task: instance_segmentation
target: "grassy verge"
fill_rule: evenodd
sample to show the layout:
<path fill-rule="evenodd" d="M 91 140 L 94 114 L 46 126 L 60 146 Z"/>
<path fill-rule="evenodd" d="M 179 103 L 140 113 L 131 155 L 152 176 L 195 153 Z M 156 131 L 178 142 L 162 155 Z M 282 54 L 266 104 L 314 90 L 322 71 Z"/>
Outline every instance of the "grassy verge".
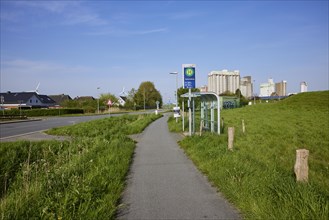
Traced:
<path fill-rule="evenodd" d="M 153 115 L 130 115 L 97 120 L 66 127 L 49 130 L 50 134 L 67 135 L 73 136 L 72 141 L 66 141 L 62 142 L 54 141 L 31 142 L 25 141 L 10 143 L 1 143 L 0 150 L 0 182 L 1 186 L 0 219 L 114 219 L 120 196 L 125 184 L 125 177 L 130 165 L 135 144 L 127 135 L 140 132 L 150 123 L 160 117 Z"/>
<path fill-rule="evenodd" d="M 207 175 L 210 180 L 233 204 L 239 208 L 246 219 L 328 219 L 329 213 L 329 103 L 329 91 L 300 94 L 279 102 L 256 105 L 238 109 L 222 111 L 225 122 L 224 134 L 219 136 L 214 134 L 206 133 L 201 136 L 194 136 L 186 138 L 179 143 L 203 173 Z M 309 183 L 296 183 L 293 169 L 294 168 L 296 149 L 304 148 L 310 150 L 309 161 Z M 227 151 L 227 127 L 235 127 L 234 151 Z M 178 129 L 173 119 L 168 121 L 173 131 Z M 246 134 L 242 133 L 241 119 L 245 120 Z"/>

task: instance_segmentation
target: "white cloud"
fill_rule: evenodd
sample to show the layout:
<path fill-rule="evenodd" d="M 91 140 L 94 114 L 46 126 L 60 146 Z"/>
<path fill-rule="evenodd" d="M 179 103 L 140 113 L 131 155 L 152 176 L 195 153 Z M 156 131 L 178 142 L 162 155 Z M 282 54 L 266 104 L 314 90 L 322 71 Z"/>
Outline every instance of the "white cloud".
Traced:
<path fill-rule="evenodd" d="M 60 24 L 65 25 L 72 25 L 83 24 L 92 26 L 105 25 L 109 22 L 101 18 L 99 14 L 87 7 L 83 6 L 82 2 L 76 1 L 23 1 L 19 1 L 15 4 L 22 7 L 38 8 L 50 13 L 61 15 L 62 21 Z"/>
<path fill-rule="evenodd" d="M 76 66 L 72 67 L 45 61 L 35 61 L 27 60 L 17 59 L 15 60 L 3 61 L 1 67 L 1 71 L 3 75 L 13 76 L 14 75 L 19 75 L 21 76 L 26 75 L 33 76 L 37 76 L 41 77 L 45 75 L 51 76 L 52 75 L 56 75 L 60 76 L 68 74 L 74 74 L 87 73 L 93 70 L 90 70 L 92 69 L 86 67 Z"/>
<path fill-rule="evenodd" d="M 202 15 L 202 13 L 201 12 L 185 11 L 186 12 L 181 12 L 173 14 L 170 15 L 170 19 L 177 20 L 182 20 L 194 18 Z"/>
<path fill-rule="evenodd" d="M 21 59 L 14 59 L 10 60 L 1 60 L 0 75 L 1 92 L 11 91 L 13 92 L 30 91 L 34 89 L 38 83 L 40 83 L 39 92 L 46 95 L 66 93 L 73 97 L 87 95 L 91 95 L 96 97 L 100 93 L 108 92 L 115 93 L 119 93 L 122 89 L 123 86 L 127 86 L 128 89 L 130 85 L 122 76 L 122 71 L 118 71 L 122 67 L 115 66 L 104 69 L 100 69 L 86 66 L 75 66 L 65 65 L 58 63 L 46 61 L 40 61 Z M 113 72 L 113 68 L 120 73 L 114 75 L 109 73 Z M 102 89 L 100 91 L 96 90 L 98 86 Z"/>
<path fill-rule="evenodd" d="M 142 35 L 146 35 L 150 34 L 167 32 L 169 30 L 166 28 L 161 28 L 145 30 L 128 30 L 116 29 L 112 28 L 114 29 L 107 29 L 95 32 L 91 32 L 87 33 L 87 35 L 96 36 L 101 36 L 105 35 L 112 36 L 125 36 Z"/>

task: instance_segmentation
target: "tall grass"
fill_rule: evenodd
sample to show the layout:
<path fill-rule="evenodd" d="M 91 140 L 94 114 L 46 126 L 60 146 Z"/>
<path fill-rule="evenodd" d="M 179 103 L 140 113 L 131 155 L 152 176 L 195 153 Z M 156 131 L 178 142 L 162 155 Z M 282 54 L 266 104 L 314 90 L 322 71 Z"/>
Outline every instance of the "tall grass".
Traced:
<path fill-rule="evenodd" d="M 328 219 L 329 213 L 329 112 L 329 91 L 321 92 L 305 93 L 297 95 L 276 103 L 261 104 L 238 109 L 221 111 L 225 122 L 225 134 L 219 135 L 207 133 L 202 136 L 194 136 L 183 139 L 180 144 L 195 163 L 230 201 L 239 208 L 246 219 Z M 293 169 L 295 161 L 296 149 L 305 148 L 310 151 L 309 162 L 309 183 L 296 183 Z M 235 127 L 235 139 L 233 152 L 227 150 L 227 127 Z M 242 133 L 241 119 L 245 120 L 246 134 Z M 168 123 L 174 124 L 172 120 Z"/>
<path fill-rule="evenodd" d="M 125 185 L 125 177 L 128 171 L 135 145 L 133 141 L 126 136 L 128 134 L 141 132 L 146 126 L 158 117 L 154 115 L 137 115 L 103 119 L 51 130 L 49 133 L 72 136 L 72 140 L 63 142 L 55 141 L 49 141 L 33 142 L 23 141 L 11 143 L 1 143 L 0 152 L 0 178 L 1 188 L 0 219 L 113 219 L 117 208 L 118 202 Z"/>

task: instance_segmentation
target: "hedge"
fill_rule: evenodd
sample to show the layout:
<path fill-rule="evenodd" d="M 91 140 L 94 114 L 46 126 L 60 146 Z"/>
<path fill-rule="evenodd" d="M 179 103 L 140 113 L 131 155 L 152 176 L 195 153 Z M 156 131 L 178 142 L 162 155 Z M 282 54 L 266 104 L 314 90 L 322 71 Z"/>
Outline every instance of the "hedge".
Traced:
<path fill-rule="evenodd" d="M 84 110 L 82 109 L 75 109 L 67 108 L 63 108 L 61 109 L 30 109 L 26 110 L 22 109 L 20 113 L 20 110 L 18 109 L 6 110 L 4 112 L 5 115 L 19 115 L 21 114 L 29 117 L 38 116 L 54 116 L 72 114 L 84 114 Z"/>

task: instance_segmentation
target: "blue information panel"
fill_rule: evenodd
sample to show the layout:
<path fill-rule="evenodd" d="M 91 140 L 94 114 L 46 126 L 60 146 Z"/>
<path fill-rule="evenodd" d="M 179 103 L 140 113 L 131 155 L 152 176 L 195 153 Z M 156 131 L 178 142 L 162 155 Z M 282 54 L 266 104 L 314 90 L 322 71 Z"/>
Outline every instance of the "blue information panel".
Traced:
<path fill-rule="evenodd" d="M 195 67 L 184 67 L 184 88 L 195 88 Z"/>

